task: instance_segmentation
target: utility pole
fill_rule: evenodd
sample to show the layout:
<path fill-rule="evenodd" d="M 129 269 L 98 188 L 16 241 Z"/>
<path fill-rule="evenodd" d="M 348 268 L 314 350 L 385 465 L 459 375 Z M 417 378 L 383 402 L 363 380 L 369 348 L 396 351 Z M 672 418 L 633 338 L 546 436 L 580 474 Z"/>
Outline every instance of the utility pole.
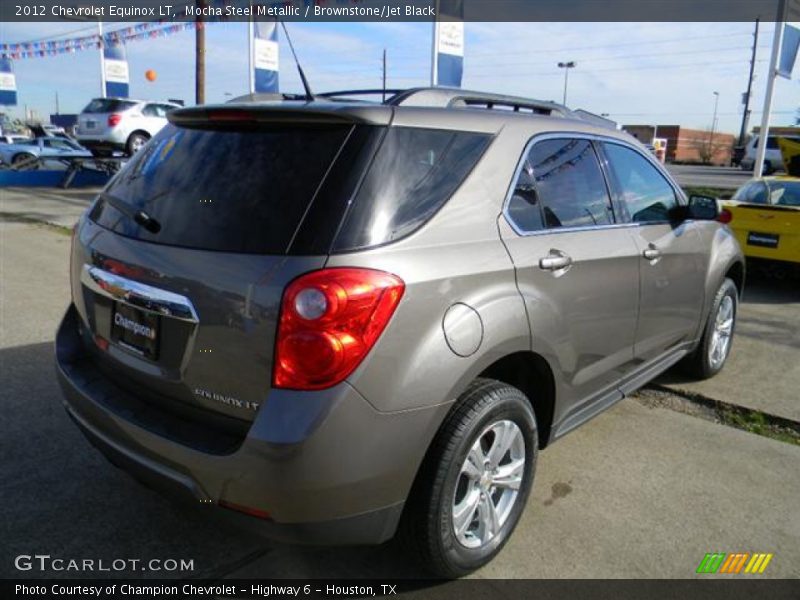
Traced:
<path fill-rule="evenodd" d="M 58 91 L 55 91 L 55 112 L 57 115 L 60 114 L 59 105 L 59 98 Z"/>
<path fill-rule="evenodd" d="M 205 104 L 205 29 L 202 11 L 205 7 L 206 0 L 196 0 L 196 6 L 201 11 L 199 16 L 196 19 L 195 29 L 196 33 L 196 86 L 195 101 L 197 105 Z"/>
<path fill-rule="evenodd" d="M 752 50 L 747 90 L 745 94 L 744 103 L 744 109 L 738 142 L 739 147 L 744 145 L 750 114 L 750 103 L 753 80 L 757 49 L 760 19 L 757 18 L 755 22 L 754 40 Z"/>
<path fill-rule="evenodd" d="M 387 77 L 387 52 L 385 48 L 383 49 L 382 68 L 382 91 L 383 89 L 382 98 L 382 102 L 386 102 Z"/>

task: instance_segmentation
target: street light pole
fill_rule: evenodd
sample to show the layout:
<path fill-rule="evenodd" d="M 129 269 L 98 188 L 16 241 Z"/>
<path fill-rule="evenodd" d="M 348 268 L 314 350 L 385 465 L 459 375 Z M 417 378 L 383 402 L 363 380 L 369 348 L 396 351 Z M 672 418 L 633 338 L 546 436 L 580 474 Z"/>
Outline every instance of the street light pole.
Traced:
<path fill-rule="evenodd" d="M 103 34 L 103 30 L 102 21 L 98 20 L 97 25 L 99 44 L 100 61 L 101 83 L 101 97 L 106 98 L 106 78 L 105 67 L 104 48 L 105 44 Z"/>
<path fill-rule="evenodd" d="M 715 97 L 714 110 L 710 135 L 708 154 L 711 164 L 713 164 L 714 154 L 715 156 L 714 145 L 714 137 L 716 128 L 718 107 L 719 95 L 719 91 L 714 91 L 713 93 Z"/>
<path fill-rule="evenodd" d="M 564 69 L 565 73 L 564 87 L 563 100 L 562 104 L 566 105 L 567 99 L 568 81 L 568 77 L 569 69 L 576 67 L 577 62 L 573 61 L 566 62 L 559 62 L 557 67 Z"/>
<path fill-rule="evenodd" d="M 713 93 L 715 97 L 714 110 L 712 121 L 711 134 L 711 142 L 713 145 L 713 140 L 716 128 L 717 120 L 718 106 L 719 96 L 719 92 L 715 91 Z"/>

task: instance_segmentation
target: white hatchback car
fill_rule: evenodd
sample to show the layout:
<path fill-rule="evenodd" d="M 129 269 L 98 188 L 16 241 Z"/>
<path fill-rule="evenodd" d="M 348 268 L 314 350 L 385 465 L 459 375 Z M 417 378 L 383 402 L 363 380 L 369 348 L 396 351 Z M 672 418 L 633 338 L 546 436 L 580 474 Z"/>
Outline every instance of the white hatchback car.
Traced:
<path fill-rule="evenodd" d="M 153 136 L 167 124 L 167 113 L 181 106 L 175 103 L 159 101 L 144 101 L 125 98 L 95 98 L 87 105 L 78 117 L 76 132 L 76 137 L 80 144 L 92 151 L 95 156 L 110 156 L 115 151 L 122 151 L 128 155 L 134 155 Z"/>
<path fill-rule="evenodd" d="M 773 173 L 778 170 L 784 170 L 783 160 L 777 140 L 778 136 L 794 140 L 800 142 L 800 137 L 792 135 L 769 135 L 767 139 L 767 145 L 764 163 L 763 174 L 768 175 Z M 745 171 L 752 171 L 754 166 L 758 150 L 759 136 L 755 135 L 750 139 L 745 148 L 745 153 L 740 163 L 740 168 Z"/>

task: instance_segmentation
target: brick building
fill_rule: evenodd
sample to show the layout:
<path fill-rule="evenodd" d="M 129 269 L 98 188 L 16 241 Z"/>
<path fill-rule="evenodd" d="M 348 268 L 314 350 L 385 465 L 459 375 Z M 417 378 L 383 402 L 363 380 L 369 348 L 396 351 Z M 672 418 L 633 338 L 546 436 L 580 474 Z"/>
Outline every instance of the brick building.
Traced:
<path fill-rule="evenodd" d="M 654 137 L 668 139 L 666 158 L 667 162 L 680 163 L 708 163 L 718 165 L 730 165 L 736 138 L 734 135 L 718 132 L 713 133 L 713 141 L 710 131 L 689 129 L 676 125 L 624 125 L 623 129 L 644 143 L 649 144 Z"/>

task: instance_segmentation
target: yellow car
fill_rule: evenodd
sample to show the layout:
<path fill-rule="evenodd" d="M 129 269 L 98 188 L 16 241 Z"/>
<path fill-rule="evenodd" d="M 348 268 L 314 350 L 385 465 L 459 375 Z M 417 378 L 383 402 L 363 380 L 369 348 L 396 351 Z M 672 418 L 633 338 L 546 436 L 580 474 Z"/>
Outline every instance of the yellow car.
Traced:
<path fill-rule="evenodd" d="M 735 234 L 746 256 L 748 257 L 800 263 L 800 178 L 785 177 L 766 177 L 754 179 L 739 188 L 731 200 L 725 200 L 721 202 L 723 209 L 720 220 L 727 222 Z"/>

